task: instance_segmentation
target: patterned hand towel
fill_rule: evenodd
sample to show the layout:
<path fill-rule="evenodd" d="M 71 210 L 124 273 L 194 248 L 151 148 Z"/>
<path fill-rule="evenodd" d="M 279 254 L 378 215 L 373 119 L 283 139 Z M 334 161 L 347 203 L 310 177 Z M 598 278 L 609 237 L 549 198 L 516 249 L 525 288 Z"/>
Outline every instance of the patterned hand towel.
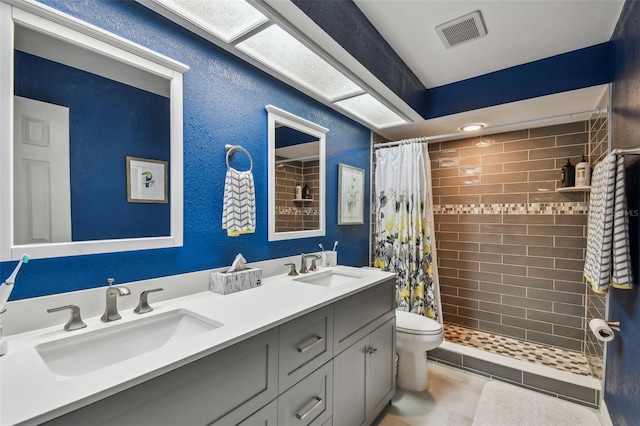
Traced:
<path fill-rule="evenodd" d="M 594 168 L 589 206 L 587 234 L 587 249 L 584 268 L 584 275 L 595 293 L 605 293 L 610 286 L 626 289 L 632 288 L 633 284 L 629 247 L 628 222 L 626 206 L 625 185 L 624 157 L 611 153 Z"/>
<path fill-rule="evenodd" d="M 238 236 L 242 234 L 255 232 L 256 221 L 254 180 L 251 171 L 238 171 L 229 167 L 226 175 L 223 201 L 222 228 L 227 230 L 227 236 Z"/>

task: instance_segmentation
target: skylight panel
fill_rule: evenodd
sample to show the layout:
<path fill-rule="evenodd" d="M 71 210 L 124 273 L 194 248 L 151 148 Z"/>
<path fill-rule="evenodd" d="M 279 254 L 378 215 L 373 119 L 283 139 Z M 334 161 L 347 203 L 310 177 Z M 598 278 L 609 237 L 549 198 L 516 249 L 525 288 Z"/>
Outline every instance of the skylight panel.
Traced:
<path fill-rule="evenodd" d="M 407 123 L 407 121 L 395 113 L 379 101 L 369 94 L 364 94 L 359 96 L 354 97 L 335 102 L 335 105 L 340 107 L 351 114 L 373 125 L 378 129 Z"/>
<path fill-rule="evenodd" d="M 273 25 L 236 45 L 238 49 L 291 80 L 309 89 L 329 101 L 351 95 L 363 93 L 362 89 L 306 46 L 277 25 Z"/>
<path fill-rule="evenodd" d="M 243 0 L 156 0 L 201 28 L 228 43 L 263 23 L 269 21 L 267 17 Z"/>

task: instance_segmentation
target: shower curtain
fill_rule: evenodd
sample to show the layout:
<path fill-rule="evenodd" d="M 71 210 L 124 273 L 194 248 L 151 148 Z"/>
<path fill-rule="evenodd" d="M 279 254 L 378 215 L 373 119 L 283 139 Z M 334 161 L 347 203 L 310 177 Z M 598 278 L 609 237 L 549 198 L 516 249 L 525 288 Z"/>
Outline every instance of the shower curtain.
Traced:
<path fill-rule="evenodd" d="M 430 162 L 426 145 L 422 143 L 409 143 L 389 148 L 383 148 L 376 151 L 375 176 L 375 211 L 376 217 L 375 230 L 374 267 L 397 273 L 396 284 L 396 300 L 397 308 L 433 318 L 441 321 L 439 293 L 436 264 L 430 169 Z"/>

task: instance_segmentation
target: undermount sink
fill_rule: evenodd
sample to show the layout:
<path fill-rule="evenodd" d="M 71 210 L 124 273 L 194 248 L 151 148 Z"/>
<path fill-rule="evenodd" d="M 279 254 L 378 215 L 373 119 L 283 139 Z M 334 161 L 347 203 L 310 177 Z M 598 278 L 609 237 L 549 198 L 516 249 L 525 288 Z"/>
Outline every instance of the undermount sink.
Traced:
<path fill-rule="evenodd" d="M 164 313 L 130 321 L 94 331 L 41 344 L 35 348 L 51 372 L 61 378 L 68 378 L 77 377 L 158 349 L 168 344 L 204 333 L 222 326 L 222 324 L 211 320 L 188 310 L 178 309 Z"/>
<path fill-rule="evenodd" d="M 329 271 L 313 272 L 308 275 L 295 278 L 294 280 L 306 283 L 325 287 L 334 288 L 354 281 L 364 277 L 363 276 L 342 271 L 330 270 Z"/>

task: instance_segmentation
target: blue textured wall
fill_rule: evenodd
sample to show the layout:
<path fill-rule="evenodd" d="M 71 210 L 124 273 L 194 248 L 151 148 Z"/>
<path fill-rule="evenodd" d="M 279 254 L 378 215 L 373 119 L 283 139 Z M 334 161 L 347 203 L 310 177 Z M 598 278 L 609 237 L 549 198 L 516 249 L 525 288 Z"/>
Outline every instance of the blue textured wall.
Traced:
<path fill-rule="evenodd" d="M 117 283 L 182 273 L 229 265 L 237 253 L 242 252 L 249 262 L 318 250 L 318 242 L 330 247 L 335 239 L 340 241 L 339 263 L 359 266 L 368 264 L 369 212 L 365 211 L 365 225 L 337 226 L 337 193 L 338 163 L 344 163 L 365 169 L 369 188 L 370 134 L 368 129 L 324 106 L 132 1 L 86 0 L 45 0 L 46 4 L 187 64 L 191 67 L 184 77 L 184 246 L 179 248 L 34 260 L 21 269 L 11 300 L 107 285 L 106 277 L 114 277 Z M 326 152 L 327 222 L 327 237 L 274 242 L 267 242 L 267 112 L 264 108 L 268 103 L 328 128 Z M 221 228 L 222 196 L 226 169 L 224 147 L 225 143 L 242 144 L 253 156 L 256 188 L 257 232 L 230 239 Z M 0 265 L 0 275 L 3 279 L 10 274 L 16 262 L 5 262 Z M 367 191 L 365 205 L 370 203 Z"/>
<path fill-rule="evenodd" d="M 161 96 L 86 72 L 22 52 L 15 52 L 15 95 L 70 108 L 69 116 L 72 241 L 164 236 L 170 234 L 170 204 L 146 203 L 127 203 L 125 156 L 130 156 L 165 161 L 169 161 L 170 153 L 169 99 Z"/>
<path fill-rule="evenodd" d="M 612 342 L 607 343 L 605 386 L 605 401 L 614 425 L 637 425 L 640 417 L 640 293 L 637 287 L 632 290 L 611 290 L 609 296 L 609 320 L 621 320 L 621 331 Z M 614 73 L 612 100 L 613 115 L 612 130 L 612 144 L 614 148 L 637 147 L 640 143 L 640 2 L 627 0 L 624 6 L 612 39 L 612 61 Z M 640 162 L 637 157 L 629 156 L 626 160 L 629 165 L 627 169 L 628 210 L 633 211 L 640 211 Z M 630 219 L 631 248 L 634 274 L 634 283 L 638 285 L 640 265 L 640 225 L 637 215 L 631 214 Z"/>

